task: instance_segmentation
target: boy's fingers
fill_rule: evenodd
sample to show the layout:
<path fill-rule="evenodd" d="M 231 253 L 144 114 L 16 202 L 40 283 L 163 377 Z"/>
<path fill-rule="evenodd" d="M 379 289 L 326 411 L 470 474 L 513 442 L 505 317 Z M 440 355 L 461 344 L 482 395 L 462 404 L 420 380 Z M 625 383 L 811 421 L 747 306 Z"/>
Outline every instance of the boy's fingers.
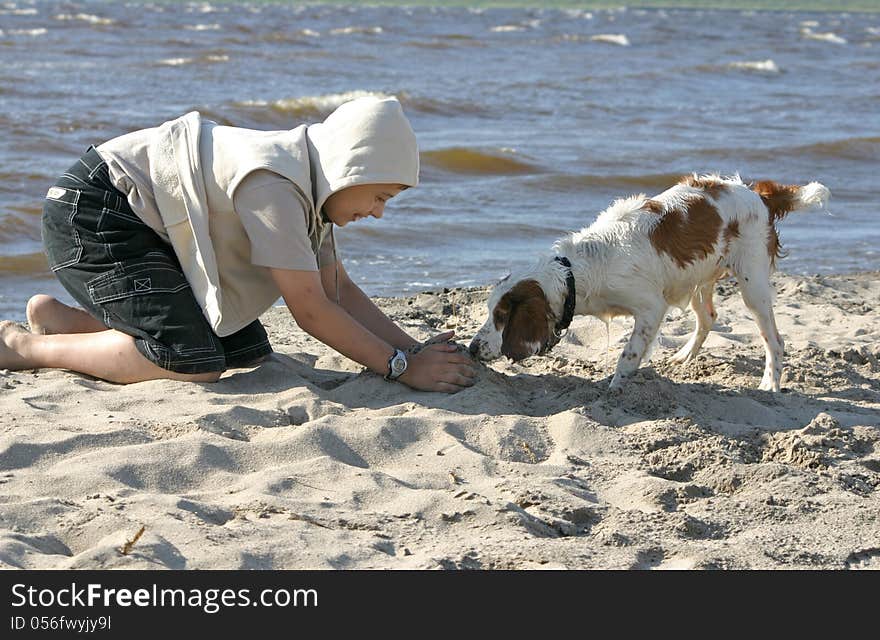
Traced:
<path fill-rule="evenodd" d="M 469 387 L 474 385 L 474 380 L 470 377 L 465 374 L 459 374 L 452 382 L 461 386 Z"/>
<path fill-rule="evenodd" d="M 465 375 L 471 378 L 476 377 L 476 371 L 472 368 L 465 364 L 453 363 L 449 363 L 456 365 L 453 370 L 461 375 Z"/>
<path fill-rule="evenodd" d="M 441 352 L 448 352 L 457 351 L 457 347 L 448 344 L 444 343 L 434 343 L 427 346 L 425 350 L 431 350 Z"/>
<path fill-rule="evenodd" d="M 431 338 L 427 340 L 424 344 L 427 345 L 445 342 L 451 339 L 455 335 L 455 331 L 447 331 Z"/>

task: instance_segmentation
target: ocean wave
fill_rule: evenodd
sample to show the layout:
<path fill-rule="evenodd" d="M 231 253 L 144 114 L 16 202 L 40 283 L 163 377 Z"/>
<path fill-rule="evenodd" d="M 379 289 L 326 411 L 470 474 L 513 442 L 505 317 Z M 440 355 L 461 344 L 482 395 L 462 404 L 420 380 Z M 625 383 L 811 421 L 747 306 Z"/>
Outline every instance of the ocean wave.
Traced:
<path fill-rule="evenodd" d="M 0 9 L 0 15 L 14 15 L 23 16 L 38 15 L 39 11 L 35 8 L 23 9 L 14 8 L 14 4 L 13 6 L 4 9 Z"/>
<path fill-rule="evenodd" d="M 382 27 L 376 26 L 371 27 L 361 26 L 348 26 L 350 27 L 336 28 L 332 29 L 328 32 L 332 35 L 342 35 L 361 34 L 374 35 L 383 33 Z"/>
<path fill-rule="evenodd" d="M 809 39 L 837 44 L 846 44 L 848 43 L 846 39 L 832 32 L 817 33 L 808 28 L 801 29 L 801 34 L 804 38 Z"/>
<path fill-rule="evenodd" d="M 514 219 L 497 219 L 497 225 L 472 225 L 473 217 L 470 212 L 459 210 L 440 216 L 428 214 L 431 218 L 425 218 L 414 212 L 401 210 L 394 213 L 403 216 L 418 215 L 423 225 L 430 225 L 432 240 L 456 242 L 465 232 L 469 241 L 476 239 L 484 239 L 489 242 L 527 237 L 546 232 L 546 226 L 537 218 L 533 218 L 531 222 L 521 217 Z M 381 240 L 384 246 L 405 246 L 415 242 L 424 242 L 425 231 L 412 225 L 388 224 L 374 221 L 348 225 L 340 235 L 340 243 L 345 242 L 345 246 L 363 246 L 362 240 Z M 384 259 L 384 255 L 371 254 L 362 261 L 366 263 L 375 258 Z"/>
<path fill-rule="evenodd" d="M 490 111 L 480 104 L 458 100 L 445 100 L 422 96 L 412 95 L 406 92 L 389 93 L 363 90 L 355 90 L 346 92 L 313 96 L 304 96 L 271 101 L 265 100 L 246 100 L 232 103 L 233 109 L 244 112 L 252 125 L 289 127 L 292 119 L 322 119 L 344 103 L 360 97 L 371 96 L 379 98 L 396 97 L 407 111 L 415 111 L 426 114 L 448 116 L 485 116 Z M 226 120 L 235 120 L 234 116 L 229 116 Z"/>
<path fill-rule="evenodd" d="M 48 30 L 45 28 L 34 28 L 32 29 L 14 29 L 7 31 L 11 35 L 17 35 L 30 36 L 34 37 L 44 35 L 48 33 Z"/>
<path fill-rule="evenodd" d="M 506 32 L 521 32 L 526 30 L 526 27 L 521 25 L 498 25 L 490 28 L 490 31 L 499 33 Z"/>
<path fill-rule="evenodd" d="M 115 20 L 91 14 L 79 13 L 75 14 L 59 14 L 54 16 L 54 20 L 65 21 L 80 21 L 103 26 L 116 24 Z"/>
<path fill-rule="evenodd" d="M 201 13 L 203 14 L 220 12 L 225 13 L 229 11 L 229 9 L 225 7 L 216 7 L 206 2 L 199 4 L 190 4 L 185 11 L 188 13 Z"/>
<path fill-rule="evenodd" d="M 320 36 L 320 33 L 310 29 L 274 31 L 270 33 L 251 36 L 246 39 L 235 38 L 234 40 L 237 44 L 252 45 L 255 40 L 261 42 L 298 44 L 312 46 L 312 43 L 308 41 Z M 243 29 L 238 30 L 243 32 Z"/>
<path fill-rule="evenodd" d="M 184 25 L 184 30 L 199 31 L 207 31 L 220 30 L 222 29 L 221 25 L 216 23 L 206 24 Z"/>
<path fill-rule="evenodd" d="M 777 74 L 782 73 L 782 69 L 771 59 L 760 61 L 736 61 L 720 64 L 702 64 L 691 67 L 678 70 L 686 73 L 693 71 L 709 74 L 717 74 L 732 71 L 742 71 L 769 74 Z"/>
<path fill-rule="evenodd" d="M 34 252 L 11 255 L 0 255 L 0 273 L 9 274 L 32 274 L 49 272 L 48 264 L 45 255 L 41 252 Z"/>
<path fill-rule="evenodd" d="M 443 35 L 424 40 L 411 40 L 404 43 L 405 45 L 410 46 L 429 49 L 456 49 L 462 47 L 486 47 L 487 43 L 476 38 L 454 34 Z"/>
<path fill-rule="evenodd" d="M 182 57 L 178 58 L 169 58 L 160 60 L 156 62 L 157 65 L 166 66 L 179 66 L 191 64 L 227 62 L 230 59 L 228 55 L 224 54 L 210 54 L 195 58 Z"/>
<path fill-rule="evenodd" d="M 800 159 L 809 158 L 819 160 L 832 158 L 861 161 L 876 162 L 880 154 L 880 137 L 864 136 L 866 137 L 854 137 L 803 145 L 763 148 L 752 147 L 742 148 L 716 148 L 702 149 L 695 152 L 700 157 L 720 157 L 727 158 L 734 157 L 752 160 L 777 160 L 789 157 L 795 157 Z"/>
<path fill-rule="evenodd" d="M 601 42 L 623 46 L 630 46 L 630 42 L 627 36 L 623 34 L 598 34 L 590 37 L 589 41 Z"/>
<path fill-rule="evenodd" d="M 517 153 L 511 150 L 501 148 L 489 149 L 475 149 L 464 147 L 453 147 L 449 148 L 421 152 L 421 159 L 424 164 L 443 171 L 462 174 L 491 175 L 509 175 L 538 173 L 542 171 L 540 167 L 526 160 L 517 157 Z"/>
<path fill-rule="evenodd" d="M 18 244 L 25 243 L 30 245 L 41 242 L 40 219 L 40 209 L 35 214 L 26 209 L 19 212 L 9 211 L 0 216 L 0 250 L 10 254 L 9 247 Z"/>
<path fill-rule="evenodd" d="M 388 94 L 362 90 L 356 90 L 342 93 L 282 99 L 273 101 L 255 100 L 242 101 L 233 103 L 237 106 L 249 108 L 257 107 L 263 109 L 267 108 L 275 112 L 286 116 L 307 117 L 325 117 L 344 103 L 361 97 L 372 96 L 379 98 L 392 97 Z"/>
<path fill-rule="evenodd" d="M 831 141 L 798 146 L 785 151 L 792 154 L 811 154 L 819 157 L 828 158 L 828 157 L 870 161 L 875 162 L 880 158 L 880 136 L 867 136 L 863 137 L 854 137 Z"/>
<path fill-rule="evenodd" d="M 414 110 L 422 113 L 438 115 L 453 116 L 471 115 L 482 116 L 487 115 L 490 110 L 481 104 L 459 100 L 446 100 L 422 96 L 412 95 L 406 92 L 396 94 L 402 105 L 408 110 Z"/>
<path fill-rule="evenodd" d="M 655 193 L 673 186 L 682 178 L 683 174 L 679 173 L 660 173 L 658 174 L 621 175 L 568 174 L 543 175 L 539 180 L 526 181 L 525 185 L 539 190 L 560 193 L 574 193 L 596 188 L 609 189 L 621 193 L 640 192 Z"/>
<path fill-rule="evenodd" d="M 769 59 L 761 61 L 737 61 L 726 64 L 728 68 L 769 73 L 780 73 L 780 69 L 772 59 Z"/>

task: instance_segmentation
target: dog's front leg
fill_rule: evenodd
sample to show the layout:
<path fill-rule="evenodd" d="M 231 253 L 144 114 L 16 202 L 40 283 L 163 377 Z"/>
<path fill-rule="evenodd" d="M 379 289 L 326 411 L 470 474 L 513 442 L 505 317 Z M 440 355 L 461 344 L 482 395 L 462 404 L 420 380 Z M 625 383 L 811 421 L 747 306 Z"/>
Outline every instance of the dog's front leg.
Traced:
<path fill-rule="evenodd" d="M 623 379 L 637 370 L 647 351 L 648 347 L 654 340 L 667 308 L 658 306 L 653 309 L 636 314 L 633 332 L 618 361 L 617 367 L 609 388 L 613 390 L 621 388 Z"/>

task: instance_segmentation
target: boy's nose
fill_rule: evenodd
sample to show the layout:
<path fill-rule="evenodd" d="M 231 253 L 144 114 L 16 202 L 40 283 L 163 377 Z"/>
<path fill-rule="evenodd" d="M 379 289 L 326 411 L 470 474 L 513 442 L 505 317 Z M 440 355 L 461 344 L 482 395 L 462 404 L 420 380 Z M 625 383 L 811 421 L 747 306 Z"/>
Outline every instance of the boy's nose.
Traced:
<path fill-rule="evenodd" d="M 375 205 L 370 214 L 375 218 L 380 219 L 384 212 L 384 203 L 380 203 Z"/>

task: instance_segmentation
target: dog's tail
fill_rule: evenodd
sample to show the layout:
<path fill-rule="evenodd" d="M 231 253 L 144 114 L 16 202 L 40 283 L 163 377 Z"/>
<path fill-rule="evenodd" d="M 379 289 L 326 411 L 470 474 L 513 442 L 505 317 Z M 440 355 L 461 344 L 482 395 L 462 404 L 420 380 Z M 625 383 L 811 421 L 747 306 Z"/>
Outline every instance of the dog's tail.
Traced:
<path fill-rule="evenodd" d="M 782 185 L 772 181 L 759 181 L 752 188 L 761 198 L 768 210 L 771 224 L 783 219 L 787 214 L 793 211 L 816 208 L 824 208 L 830 199 L 830 190 L 819 182 L 812 182 L 804 186 L 790 185 Z"/>

